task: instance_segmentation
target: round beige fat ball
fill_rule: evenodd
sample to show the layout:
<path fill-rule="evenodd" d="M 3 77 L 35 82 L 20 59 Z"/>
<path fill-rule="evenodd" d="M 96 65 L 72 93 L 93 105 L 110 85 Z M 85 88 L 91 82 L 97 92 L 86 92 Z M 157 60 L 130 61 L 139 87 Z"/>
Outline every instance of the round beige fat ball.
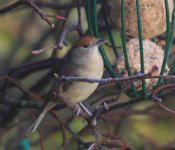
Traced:
<path fill-rule="evenodd" d="M 149 39 L 159 35 L 166 31 L 166 16 L 165 5 L 164 0 L 140 0 L 140 10 L 142 21 L 142 31 L 143 39 Z M 125 0 L 125 20 L 126 36 L 134 38 L 138 38 L 137 18 L 136 9 L 136 0 Z M 105 0 L 105 2 L 108 7 L 107 11 L 108 15 L 116 30 L 116 31 L 121 32 L 121 0 Z M 169 5 L 170 19 L 172 14 L 173 8 L 173 0 L 168 0 Z"/>
<path fill-rule="evenodd" d="M 152 75 L 159 75 L 160 73 L 161 68 L 163 60 L 164 54 L 164 52 L 161 47 L 157 46 L 156 44 L 151 41 L 146 39 L 147 40 L 143 40 L 144 61 L 144 63 L 145 73 L 149 73 L 153 68 L 154 67 L 158 68 L 155 72 L 154 70 Z M 133 75 L 141 72 L 140 57 L 139 40 L 137 39 L 131 39 L 127 44 L 128 60 L 129 58 L 130 67 L 132 74 Z M 119 56 L 116 66 L 116 69 L 119 74 L 121 74 L 122 77 L 124 77 L 128 76 L 127 70 L 125 68 L 125 61 L 123 53 L 122 52 Z M 150 90 L 156 85 L 157 81 L 157 79 L 147 79 L 145 80 L 147 89 Z M 142 82 L 140 81 L 136 81 L 134 82 L 137 90 L 141 90 L 142 88 Z M 166 64 L 166 69 L 165 74 L 167 74 L 169 70 L 168 66 Z"/>

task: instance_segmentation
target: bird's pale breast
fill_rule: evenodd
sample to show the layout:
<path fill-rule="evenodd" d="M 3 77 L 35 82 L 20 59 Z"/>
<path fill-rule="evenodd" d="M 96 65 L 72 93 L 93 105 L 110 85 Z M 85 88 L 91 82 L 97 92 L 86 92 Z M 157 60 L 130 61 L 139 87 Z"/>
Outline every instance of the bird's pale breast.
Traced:
<path fill-rule="evenodd" d="M 81 65 L 79 65 L 77 72 L 78 70 L 78 76 L 81 77 L 89 77 L 102 78 L 103 72 L 103 61 L 101 56 L 97 49 L 94 53 L 93 51 L 93 56 L 92 54 L 83 58 L 83 62 L 84 61 Z M 83 101 L 85 100 L 94 92 L 98 85 L 98 83 L 91 83 L 75 81 L 76 82 L 73 82 L 69 88 L 65 91 L 63 93 L 68 99 L 74 103 L 78 103 Z"/>

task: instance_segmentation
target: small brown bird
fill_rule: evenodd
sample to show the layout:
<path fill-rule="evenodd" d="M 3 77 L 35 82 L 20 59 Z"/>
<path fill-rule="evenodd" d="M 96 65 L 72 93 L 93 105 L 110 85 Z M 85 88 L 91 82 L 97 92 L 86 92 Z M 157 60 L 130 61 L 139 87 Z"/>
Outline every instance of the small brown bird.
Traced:
<path fill-rule="evenodd" d="M 67 55 L 66 58 L 67 61 L 63 64 L 58 72 L 59 77 L 64 76 L 70 77 L 68 76 L 79 77 L 91 77 L 102 78 L 103 72 L 104 67 L 103 62 L 101 55 L 98 50 L 98 47 L 106 41 L 99 39 L 97 39 L 93 36 L 84 36 L 79 39 L 74 45 Z M 75 104 L 79 103 L 85 100 L 94 92 L 98 85 L 98 83 L 91 83 L 76 81 L 71 81 L 73 82 L 68 82 L 64 83 L 62 87 L 63 95 L 70 101 Z M 29 128 L 28 133 L 28 134 L 34 132 L 48 111 L 49 111 L 60 101 L 58 100 L 53 100 L 48 102 L 45 106 L 43 110 L 31 127 Z"/>

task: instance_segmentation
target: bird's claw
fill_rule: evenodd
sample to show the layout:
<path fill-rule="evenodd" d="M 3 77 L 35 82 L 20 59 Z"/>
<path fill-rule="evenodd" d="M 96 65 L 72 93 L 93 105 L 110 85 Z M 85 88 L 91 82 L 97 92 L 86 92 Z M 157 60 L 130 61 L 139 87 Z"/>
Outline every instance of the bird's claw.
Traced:
<path fill-rule="evenodd" d="M 74 110 L 74 111 L 77 117 L 78 115 L 79 117 L 79 115 L 82 111 L 82 109 L 77 103 Z"/>
<path fill-rule="evenodd" d="M 84 111 L 90 116 L 92 116 L 92 114 L 81 102 L 78 104 L 76 104 L 74 111 L 76 114 L 76 116 L 80 116 L 78 115 L 83 111 Z"/>
<path fill-rule="evenodd" d="M 80 104 L 79 104 L 82 109 L 89 115 L 87 116 L 92 116 L 92 113 L 84 106 L 85 105 L 80 102 Z"/>

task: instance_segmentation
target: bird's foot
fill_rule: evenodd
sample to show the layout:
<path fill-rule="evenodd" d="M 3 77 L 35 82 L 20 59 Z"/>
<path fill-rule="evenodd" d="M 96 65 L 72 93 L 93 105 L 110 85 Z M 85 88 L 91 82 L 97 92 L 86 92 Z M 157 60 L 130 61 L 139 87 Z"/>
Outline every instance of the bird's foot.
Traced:
<path fill-rule="evenodd" d="M 77 103 L 74 111 L 76 114 L 76 116 L 80 116 L 78 115 L 83 111 L 84 111 L 90 116 L 92 116 L 92 113 L 80 102 L 78 105 Z"/>
<path fill-rule="evenodd" d="M 84 111 L 90 116 L 92 116 L 92 114 L 80 101 L 80 104 L 79 104 Z"/>
<path fill-rule="evenodd" d="M 74 111 L 76 115 L 76 116 L 80 116 L 78 115 L 82 112 L 82 108 L 78 105 L 80 104 L 76 104 Z"/>

